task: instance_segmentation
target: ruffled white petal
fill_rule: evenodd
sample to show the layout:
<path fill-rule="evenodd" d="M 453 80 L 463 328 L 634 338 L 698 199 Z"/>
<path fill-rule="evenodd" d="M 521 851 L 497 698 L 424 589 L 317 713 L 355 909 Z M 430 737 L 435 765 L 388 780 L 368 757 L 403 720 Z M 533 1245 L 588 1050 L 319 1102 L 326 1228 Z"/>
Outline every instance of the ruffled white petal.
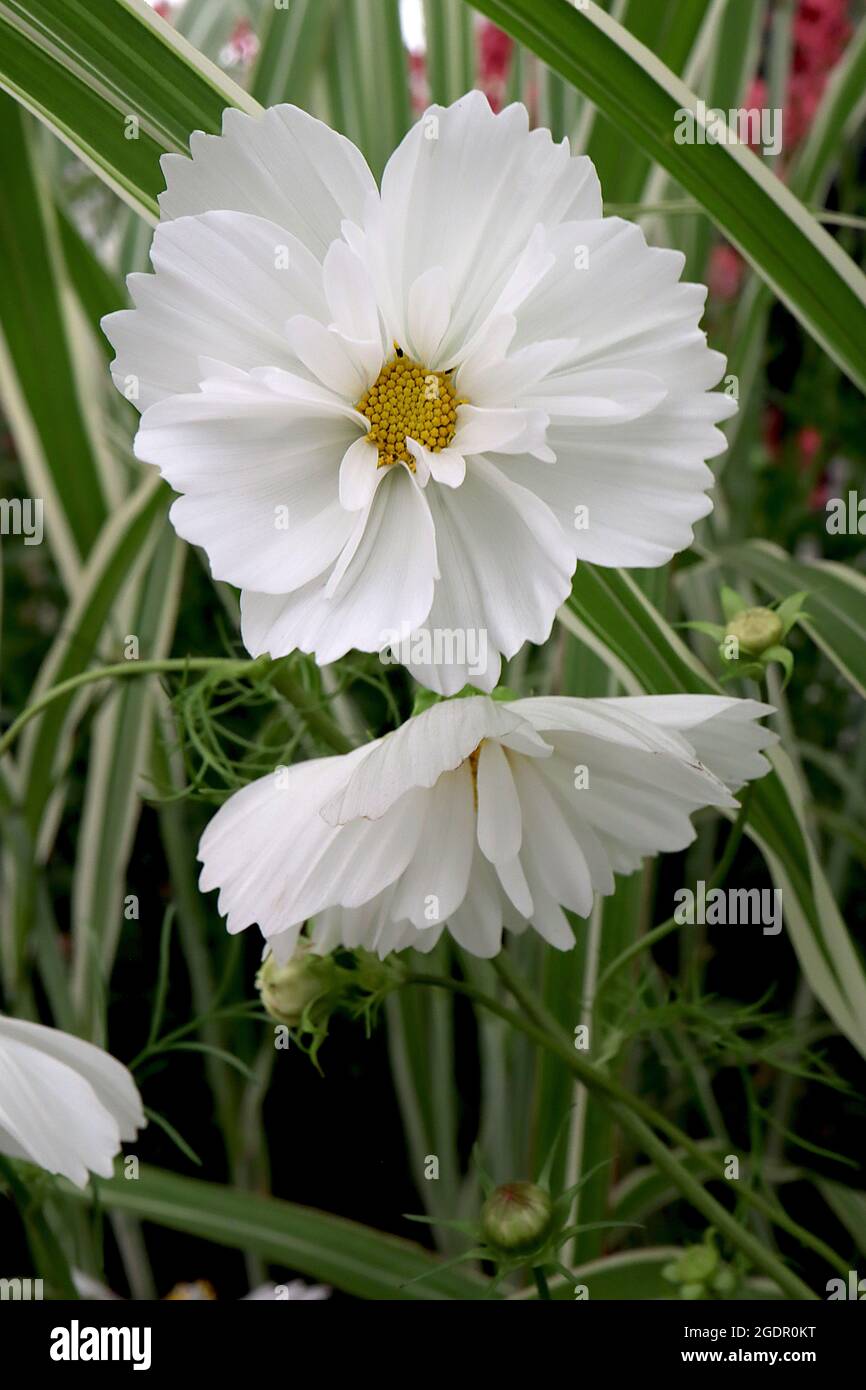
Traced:
<path fill-rule="evenodd" d="M 109 1178 L 122 1141 L 131 1140 L 146 1123 L 138 1092 L 128 1070 L 102 1050 L 61 1031 L 0 1015 L 0 1152 L 34 1162 L 49 1172 L 62 1175 L 80 1187 L 86 1186 L 90 1172 Z"/>
<path fill-rule="evenodd" d="M 348 140 L 295 106 L 277 105 L 256 118 L 231 109 L 225 110 L 221 137 L 194 132 L 190 140 L 191 159 L 178 155 L 164 155 L 160 162 L 167 186 L 159 201 L 163 218 L 175 218 L 219 208 L 254 214 L 277 223 L 299 239 L 321 262 L 332 242 L 339 237 L 343 219 L 360 222 L 367 197 L 376 193 L 375 181 L 359 150 Z"/>
<path fill-rule="evenodd" d="M 480 697 L 471 697 L 452 702 L 439 702 L 411 719 L 375 745 L 369 756 L 360 763 L 338 796 L 322 804 L 322 815 L 332 825 L 348 824 L 358 818 L 377 819 L 412 787 L 431 788 L 444 772 L 457 769 L 483 740 L 490 737 L 500 739 L 522 728 L 533 738 L 537 736 L 516 711 L 511 711 L 504 703 Z"/>
<path fill-rule="evenodd" d="M 268 654 L 276 658 L 297 649 L 314 653 L 319 664 L 326 665 L 344 655 L 352 647 L 376 653 L 423 622 L 430 610 L 437 571 L 435 533 L 427 502 L 407 470 L 400 465 L 386 470 L 367 510 L 356 515 L 355 530 L 345 545 L 351 557 L 343 568 L 338 559 L 339 582 L 330 588 L 317 579 L 284 596 L 244 590 L 241 600 L 242 638 L 252 655 Z"/>
<path fill-rule="evenodd" d="M 406 136 L 389 161 L 382 179 L 381 212 L 368 202 L 366 209 L 379 219 L 366 225 L 370 267 L 377 285 L 386 279 L 389 287 L 380 299 L 392 302 L 394 336 L 400 340 L 408 334 L 410 292 L 420 276 L 438 265 L 446 271 L 449 303 L 455 306 L 438 352 L 442 365 L 454 365 L 447 360 L 481 323 L 508 282 L 537 225 L 550 228 L 566 220 L 601 216 L 600 190 L 593 166 L 587 158 L 572 158 L 566 141 L 556 146 L 545 130 L 529 130 L 526 108 L 515 104 L 495 116 L 481 92 L 471 92 L 448 108 L 432 106 Z"/>
<path fill-rule="evenodd" d="M 203 356 L 245 370 L 260 367 L 297 368 L 298 362 L 285 335 L 285 321 L 299 314 L 326 321 L 328 312 L 322 286 L 321 269 L 309 251 L 282 228 L 261 218 L 235 212 L 211 211 L 157 227 L 151 252 L 155 275 L 133 274 L 126 281 L 136 308 L 111 314 L 102 320 L 102 327 L 117 353 L 111 372 L 116 384 L 141 411 L 164 397 L 194 390 L 206 374 L 200 363 Z"/>
<path fill-rule="evenodd" d="M 152 253 L 155 275 L 129 278 L 137 308 L 107 317 L 104 328 L 115 346 L 114 380 L 144 413 L 136 451 L 183 493 L 170 514 L 180 535 L 206 548 L 214 574 L 242 587 L 243 634 L 252 652 L 282 655 L 300 646 L 325 664 L 354 648 L 374 652 L 418 634 L 412 674 L 442 693 L 455 693 L 468 681 L 492 690 L 502 662 L 527 641 L 545 641 L 579 558 L 605 565 L 659 566 L 691 542 L 695 523 L 710 510 L 708 461 L 726 446 L 718 424 L 736 409 L 729 395 L 711 392 L 725 368 L 698 328 L 706 291 L 681 282 L 683 255 L 650 247 L 638 227 L 603 214 L 593 165 L 530 124 L 519 104 L 496 115 L 477 91 L 446 108 L 431 106 L 389 159 L 380 194 L 362 156 L 349 142 L 292 106 L 275 107 L 259 118 L 228 111 L 222 136 L 193 135 L 190 158 L 165 157 L 167 187 Z M 353 408 L 376 379 L 395 342 L 431 371 L 450 371 L 460 403 L 454 437 L 440 450 L 407 438 L 415 471 L 375 469 L 368 421 Z M 441 660 L 442 634 L 471 634 L 464 654 Z"/>
<path fill-rule="evenodd" d="M 332 565 L 351 536 L 356 521 L 341 503 L 338 480 L 341 460 L 359 436 L 357 418 L 329 394 L 287 374 L 272 371 L 204 381 L 200 392 L 176 396 L 153 405 L 144 415 L 135 443 L 136 456 L 154 465 L 181 495 L 173 504 L 170 517 L 179 535 L 206 549 L 215 578 L 279 595 L 307 583 Z"/>
<path fill-rule="evenodd" d="M 518 458 L 509 466 L 510 476 L 542 497 L 575 539 L 578 557 L 600 565 L 657 566 L 691 543 L 694 524 L 712 508 L 706 490 L 713 480 L 705 462 L 726 447 L 725 437 L 715 426 L 735 412 L 737 403 L 727 394 L 709 392 L 724 372 L 724 358 L 709 350 L 698 326 L 706 293 L 702 286 L 678 283 L 684 260 L 679 253 L 648 248 L 640 228 L 615 218 L 558 226 L 547 235 L 556 264 L 516 310 L 511 356 L 530 349 L 540 340 L 570 337 L 576 345 L 570 358 L 516 400 L 518 405 L 544 409 L 550 418 L 546 441 L 556 457 L 555 469 L 537 471 L 529 460 Z"/>
<path fill-rule="evenodd" d="M 761 753 L 778 742 L 778 735 L 759 722 L 762 716 L 775 712 L 773 706 L 752 700 L 721 696 L 694 696 L 632 697 L 629 706 L 638 716 L 662 728 L 679 732 L 687 739 L 701 761 L 734 792 L 745 783 L 761 777 L 768 771 L 769 763 Z M 604 704 L 617 705 L 620 701 L 609 699 Z"/>
<path fill-rule="evenodd" d="M 202 888 L 221 887 L 219 906 L 233 932 L 257 921 L 280 959 L 294 950 L 303 920 L 313 918 L 311 937 L 318 952 L 361 945 L 382 955 L 408 947 L 429 950 L 444 925 L 464 949 L 482 957 L 497 953 L 504 928 L 518 932 L 530 924 L 556 949 L 568 949 L 575 939 L 566 912 L 588 917 L 596 894 L 613 892 L 613 872 L 631 873 L 646 855 L 685 848 L 695 836 L 691 816 L 699 807 L 736 805 L 725 783 L 697 757 L 702 742 L 718 771 L 759 777 L 768 767 L 759 752 L 773 737 L 756 723 L 768 706 L 720 697 L 677 696 L 660 699 L 577 700 L 554 697 L 503 702 L 477 697 L 438 703 L 378 741 L 348 755 L 299 765 L 236 793 L 218 813 L 201 840 Z"/>
<path fill-rule="evenodd" d="M 574 565 L 573 542 L 566 536 L 548 507 L 532 492 L 511 482 L 502 470 L 480 457 L 470 462 L 464 483 L 457 489 L 426 489 L 436 531 L 439 572 L 432 607 L 424 626 L 432 635 L 454 631 L 471 634 L 478 651 L 485 655 L 484 669 L 471 671 L 468 662 L 431 665 L 411 658 L 408 664 L 416 678 L 445 694 L 457 693 L 466 683 L 491 691 L 499 677 L 499 653 L 511 657 L 527 639 L 539 643 L 547 639 L 558 607 L 569 593 Z M 533 466 L 542 471 L 551 466 L 533 460 Z M 520 567 L 515 566 L 514 556 L 523 556 Z"/>

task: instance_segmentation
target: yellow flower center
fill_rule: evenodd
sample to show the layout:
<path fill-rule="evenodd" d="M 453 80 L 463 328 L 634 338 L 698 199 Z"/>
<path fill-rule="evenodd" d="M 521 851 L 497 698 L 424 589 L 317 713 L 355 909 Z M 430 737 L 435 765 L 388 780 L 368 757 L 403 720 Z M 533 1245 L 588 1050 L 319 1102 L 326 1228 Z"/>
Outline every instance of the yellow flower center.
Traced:
<path fill-rule="evenodd" d="M 397 356 L 383 367 L 377 379 L 357 403 L 356 409 L 370 421 L 369 437 L 378 449 L 378 467 L 386 467 L 402 461 L 414 472 L 415 462 L 406 445 L 406 436 L 410 437 L 432 452 L 437 452 L 447 447 L 453 439 L 457 422 L 457 407 L 464 401 L 457 397 L 448 372 L 430 370 L 407 357 L 395 343 Z"/>

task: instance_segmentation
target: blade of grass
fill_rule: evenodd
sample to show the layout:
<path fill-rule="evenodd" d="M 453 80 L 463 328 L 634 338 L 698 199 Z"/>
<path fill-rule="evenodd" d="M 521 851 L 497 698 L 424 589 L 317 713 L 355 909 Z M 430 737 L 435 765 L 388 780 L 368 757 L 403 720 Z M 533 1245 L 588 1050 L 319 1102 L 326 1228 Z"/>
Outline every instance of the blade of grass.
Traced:
<path fill-rule="evenodd" d="M 164 186 L 158 160 L 165 151 L 186 152 L 192 130 L 219 133 L 223 108 L 231 105 L 255 113 L 259 105 L 141 0 L 0 0 L 0 85 L 37 116 L 142 217 L 158 221 L 157 196 Z"/>
<path fill-rule="evenodd" d="M 698 129 L 697 96 L 653 54 L 594 4 L 578 10 L 558 0 L 477 0 L 478 7 L 575 85 L 631 139 L 668 170 L 700 204 L 806 329 L 861 390 L 866 389 L 866 277 L 795 197 L 746 147 L 736 143 L 677 143 L 678 112 L 691 112 Z"/>
<path fill-rule="evenodd" d="M 127 1182 L 122 1176 L 98 1184 L 99 1203 L 109 1211 L 127 1211 L 142 1219 L 241 1251 L 254 1251 L 269 1263 L 325 1282 L 345 1292 L 362 1298 L 419 1301 L 482 1298 L 488 1281 L 458 1268 L 444 1269 L 436 1258 L 414 1243 L 370 1229 L 339 1217 L 273 1198 L 239 1192 L 223 1186 L 142 1165 L 138 1182 Z M 81 1201 L 92 1201 L 90 1194 L 69 1187 L 69 1195 Z"/>

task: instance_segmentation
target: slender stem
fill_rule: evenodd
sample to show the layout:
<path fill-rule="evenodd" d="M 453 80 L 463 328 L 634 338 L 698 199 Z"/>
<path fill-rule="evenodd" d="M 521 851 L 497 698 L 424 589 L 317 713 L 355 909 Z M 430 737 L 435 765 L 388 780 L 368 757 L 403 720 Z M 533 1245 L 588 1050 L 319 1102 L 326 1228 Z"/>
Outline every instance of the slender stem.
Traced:
<path fill-rule="evenodd" d="M 594 999 L 594 1008 L 598 1005 L 600 998 L 614 976 L 626 965 L 645 950 L 652 948 L 657 942 L 663 939 L 680 925 L 675 916 L 672 916 L 633 943 L 610 963 L 602 974 L 597 984 Z M 738 813 L 730 831 L 722 857 L 707 886 L 707 894 L 724 882 L 730 870 L 745 831 L 752 794 L 752 784 L 748 785 L 742 797 Z"/>
<path fill-rule="evenodd" d="M 605 215 L 626 217 L 633 220 L 641 216 L 657 215 L 670 216 L 688 215 L 692 216 L 704 215 L 705 209 L 695 200 L 671 200 L 669 201 L 638 203 L 605 203 Z M 860 230 L 866 228 L 866 217 L 842 213 L 814 204 L 805 204 L 806 208 L 818 222 L 824 225 L 836 225 Z"/>
<path fill-rule="evenodd" d="M 0 738 L 0 757 L 10 748 L 26 725 L 54 702 L 85 686 L 104 680 L 146 675 L 158 673 L 224 669 L 227 674 L 241 675 L 261 665 L 261 659 L 243 660 L 224 658 L 166 658 L 150 660 L 126 661 L 84 671 L 50 688 L 19 715 Z"/>
<path fill-rule="evenodd" d="M 544 1271 L 540 1266 L 535 1266 L 532 1271 L 534 1277 L 540 1300 L 551 1300 L 551 1296 L 547 1280 Z"/>
<path fill-rule="evenodd" d="M 303 719 L 310 731 L 337 754 L 344 754 L 354 750 L 355 744 L 343 732 L 323 707 L 321 699 L 312 697 L 289 669 L 277 667 L 270 676 L 272 684 L 289 702 Z"/>
<path fill-rule="evenodd" d="M 501 951 L 492 963 L 509 990 L 536 1026 L 556 1040 L 558 1053 L 580 1076 L 587 1088 L 592 1086 L 592 1076 L 606 1084 L 609 1094 L 621 1104 L 631 1108 L 648 1125 L 665 1133 L 672 1142 L 687 1152 L 710 1175 L 717 1180 L 723 1177 L 712 1158 L 687 1134 L 665 1116 L 604 1074 L 574 1051 L 572 1039 L 515 970 L 506 952 Z M 748 1188 L 740 1195 L 745 1201 L 843 1273 L 847 1268 L 846 1263 L 830 1246 L 794 1221 L 777 1202 L 772 1201 Z"/>
<path fill-rule="evenodd" d="M 515 968 L 507 952 L 502 949 L 497 956 L 492 959 L 491 964 L 507 989 L 536 1026 L 546 1030 L 571 1044 L 571 1040 L 563 1027 L 526 983 Z"/>
<path fill-rule="evenodd" d="M 121 662 L 84 671 L 48 689 L 16 718 L 0 738 L 0 758 L 7 752 L 30 721 L 55 702 L 88 685 L 102 681 L 162 673 L 196 671 L 222 671 L 227 676 L 242 676 L 257 671 L 268 674 L 275 688 L 293 704 L 311 731 L 336 752 L 341 754 L 351 751 L 354 746 L 320 705 L 311 698 L 292 674 L 284 668 L 274 667 L 273 673 L 269 672 L 270 659 L 261 657 L 253 659 L 214 658 L 170 658 Z"/>
<path fill-rule="evenodd" d="M 716 1178 L 723 1176 L 709 1157 L 684 1132 L 576 1052 L 565 1037 L 534 1020 L 545 1016 L 524 985 L 521 992 L 533 1009 L 527 1018 L 471 986 L 449 978 L 413 972 L 405 978 L 404 984 L 447 988 L 466 996 L 556 1056 L 612 1111 L 626 1132 L 644 1149 L 647 1136 L 651 1139 L 654 1158 L 660 1149 L 665 1158 L 657 1164 L 699 1211 L 755 1264 L 772 1278 L 792 1297 L 799 1299 L 815 1299 L 814 1293 L 726 1210 L 652 1133 L 653 1128 L 663 1130 Z M 847 1270 L 847 1265 L 826 1245 L 790 1219 L 785 1212 L 756 1193 L 743 1194 L 749 1204 L 771 1216 L 775 1223 L 823 1256 L 834 1268 Z"/>

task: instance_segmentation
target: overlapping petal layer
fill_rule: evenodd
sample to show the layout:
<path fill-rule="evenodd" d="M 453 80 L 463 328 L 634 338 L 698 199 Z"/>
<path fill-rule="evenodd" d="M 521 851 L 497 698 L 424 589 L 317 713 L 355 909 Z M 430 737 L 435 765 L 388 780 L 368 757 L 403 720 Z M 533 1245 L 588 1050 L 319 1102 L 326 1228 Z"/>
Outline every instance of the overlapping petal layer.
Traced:
<path fill-rule="evenodd" d="M 220 888 L 219 907 L 232 933 L 257 923 L 275 951 L 290 956 L 304 922 L 311 919 L 316 949 L 363 945 L 382 954 L 409 946 L 429 950 L 446 926 L 460 944 L 480 957 L 499 951 L 503 926 L 519 932 L 531 924 L 551 945 L 567 950 L 574 938 L 564 908 L 586 918 L 596 895 L 613 891 L 613 873 L 631 873 L 647 855 L 683 849 L 694 837 L 691 814 L 702 806 L 734 807 L 732 789 L 768 770 L 762 752 L 775 738 L 757 721 L 770 707 L 745 699 L 682 696 L 592 700 L 547 698 L 502 701 L 480 696 L 438 703 L 383 738 L 349 754 L 283 768 L 239 791 L 219 810 L 200 841 L 201 889 Z"/>
<path fill-rule="evenodd" d="M 112 1176 L 113 1162 L 122 1142 L 132 1140 L 146 1122 L 138 1092 L 128 1070 L 102 1050 L 63 1031 L 0 1015 L 0 1153 L 27 1160 L 84 1187 L 91 1172 L 105 1178 Z"/>
<path fill-rule="evenodd" d="M 546 639 L 580 558 L 604 565 L 658 566 L 691 542 L 693 524 L 709 511 L 707 461 L 725 446 L 718 424 L 736 408 L 729 395 L 712 392 L 725 367 L 698 327 L 706 291 L 680 282 L 682 255 L 648 247 L 639 228 L 603 213 L 593 164 L 529 124 L 520 104 L 496 114 L 475 91 L 447 108 L 431 107 L 391 155 L 379 191 L 360 153 L 345 139 L 292 106 L 276 106 L 259 119 L 227 111 L 222 136 L 193 135 L 190 158 L 165 157 L 167 186 L 151 255 L 155 274 L 129 277 L 135 307 L 103 322 L 116 351 L 115 383 L 143 412 L 135 450 L 181 494 L 170 515 L 179 534 L 206 550 L 215 576 L 242 588 L 243 637 L 251 652 L 279 657 L 299 647 L 325 665 L 354 648 L 382 653 L 411 638 L 405 659 L 419 680 L 448 695 L 468 682 L 492 690 L 504 656 Z M 369 391 L 383 381 L 396 354 L 407 356 L 427 392 L 449 383 L 449 426 L 415 439 L 407 422 L 420 419 L 417 399 L 391 394 L 387 417 L 364 414 Z M 394 429 L 381 452 L 373 437 L 386 417 Z"/>

